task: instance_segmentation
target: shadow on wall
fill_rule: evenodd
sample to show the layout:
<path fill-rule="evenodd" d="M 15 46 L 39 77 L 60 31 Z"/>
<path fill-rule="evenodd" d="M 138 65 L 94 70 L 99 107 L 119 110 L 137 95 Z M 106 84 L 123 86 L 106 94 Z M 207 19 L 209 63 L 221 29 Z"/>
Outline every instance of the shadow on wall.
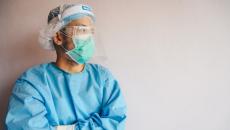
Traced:
<path fill-rule="evenodd" d="M 6 49 L 5 47 L 3 50 L 1 49 L 2 54 L 0 60 L 0 68 L 1 72 L 0 79 L 1 86 L 0 87 L 0 109 L 1 107 L 0 115 L 0 119 L 1 123 L 0 128 L 2 130 L 6 129 L 5 124 L 5 119 L 7 111 L 8 106 L 8 102 L 10 97 L 13 86 L 16 80 L 25 70 L 34 65 L 41 64 L 41 63 L 50 61 L 50 59 L 53 59 L 55 53 L 53 52 L 47 51 L 42 49 L 39 45 L 37 39 L 38 35 L 37 31 L 36 33 L 32 32 L 34 33 L 29 33 L 24 37 L 16 39 L 10 39 L 6 42 L 8 43 L 3 43 L 1 44 L 5 44 Z"/>

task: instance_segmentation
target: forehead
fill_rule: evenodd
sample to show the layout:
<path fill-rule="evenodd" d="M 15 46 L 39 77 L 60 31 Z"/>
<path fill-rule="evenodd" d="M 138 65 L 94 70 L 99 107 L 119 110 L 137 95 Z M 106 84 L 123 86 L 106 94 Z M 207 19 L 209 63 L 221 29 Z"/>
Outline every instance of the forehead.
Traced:
<path fill-rule="evenodd" d="M 67 26 L 92 26 L 93 25 L 93 21 L 92 21 L 91 17 L 87 16 L 86 16 L 82 17 L 82 18 L 71 21 L 68 25 L 67 23 Z"/>

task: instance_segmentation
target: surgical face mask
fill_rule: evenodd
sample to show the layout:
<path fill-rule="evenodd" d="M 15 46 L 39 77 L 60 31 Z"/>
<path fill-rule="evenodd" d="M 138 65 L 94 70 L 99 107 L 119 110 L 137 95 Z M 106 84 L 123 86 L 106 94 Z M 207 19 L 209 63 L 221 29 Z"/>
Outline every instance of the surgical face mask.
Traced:
<path fill-rule="evenodd" d="M 95 48 L 95 42 L 94 42 L 92 34 L 83 34 L 81 35 L 74 35 L 73 34 L 72 39 L 74 46 L 74 48 L 70 50 L 65 49 L 62 45 L 62 48 L 67 52 L 65 52 L 71 59 L 79 64 L 83 64 L 87 62 L 93 55 Z"/>

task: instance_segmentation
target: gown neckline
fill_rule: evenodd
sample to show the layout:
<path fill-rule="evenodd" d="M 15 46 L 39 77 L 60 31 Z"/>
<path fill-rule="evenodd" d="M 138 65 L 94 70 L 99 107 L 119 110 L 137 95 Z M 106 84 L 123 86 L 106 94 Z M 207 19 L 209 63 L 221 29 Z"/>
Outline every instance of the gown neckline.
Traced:
<path fill-rule="evenodd" d="M 70 73 L 70 72 L 65 71 L 54 64 L 56 62 L 50 62 L 47 64 L 49 64 L 56 69 L 66 74 L 71 75 L 79 75 L 85 73 L 86 69 L 87 69 L 88 65 L 86 62 L 83 69 L 81 72 Z"/>

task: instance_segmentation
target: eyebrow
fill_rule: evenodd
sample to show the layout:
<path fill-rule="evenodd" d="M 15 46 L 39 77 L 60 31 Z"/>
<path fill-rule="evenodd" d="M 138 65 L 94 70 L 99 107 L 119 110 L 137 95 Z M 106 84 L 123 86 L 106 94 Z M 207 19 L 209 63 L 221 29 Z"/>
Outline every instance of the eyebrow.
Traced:
<path fill-rule="evenodd" d="M 88 25 L 82 24 L 77 24 L 74 26 L 86 26 Z"/>

